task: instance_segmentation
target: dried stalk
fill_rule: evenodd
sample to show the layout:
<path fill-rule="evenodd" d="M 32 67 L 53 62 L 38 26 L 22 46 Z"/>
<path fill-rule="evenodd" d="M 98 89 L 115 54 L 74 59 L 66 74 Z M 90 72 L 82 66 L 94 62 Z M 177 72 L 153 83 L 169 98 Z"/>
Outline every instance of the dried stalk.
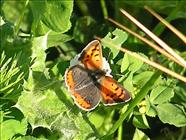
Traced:
<path fill-rule="evenodd" d="M 171 48 L 164 42 L 149 30 L 138 21 L 128 13 L 124 10 L 122 9 L 120 9 L 121 13 L 129 19 L 136 25 L 144 32 L 152 39 L 163 48 L 174 57 L 181 63 L 184 68 L 186 68 L 186 61 L 176 53 L 174 52 L 172 48 Z"/>
<path fill-rule="evenodd" d="M 165 20 L 158 14 L 153 10 L 147 6 L 144 7 L 144 8 L 155 17 L 159 20 L 167 27 L 175 34 L 186 44 L 186 36 L 183 34 L 173 26 Z"/>

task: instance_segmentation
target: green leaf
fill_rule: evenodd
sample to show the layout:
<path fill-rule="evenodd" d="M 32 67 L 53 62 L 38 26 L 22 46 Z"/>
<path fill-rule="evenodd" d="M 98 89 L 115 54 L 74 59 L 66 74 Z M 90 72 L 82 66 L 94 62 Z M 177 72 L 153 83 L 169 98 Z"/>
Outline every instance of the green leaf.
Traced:
<path fill-rule="evenodd" d="M 145 129 L 149 128 L 149 126 L 146 118 L 144 114 L 140 115 L 136 115 L 132 118 L 134 119 L 132 120 L 135 127 Z"/>
<path fill-rule="evenodd" d="M 130 62 L 129 63 L 129 58 L 127 58 L 131 56 L 129 56 L 126 54 L 125 54 L 123 59 L 122 60 L 121 68 L 121 72 L 123 72 L 128 69 Z"/>
<path fill-rule="evenodd" d="M 118 55 L 119 51 L 119 50 L 112 46 L 114 45 L 120 47 L 121 47 L 122 44 L 127 40 L 128 36 L 129 35 L 125 32 L 119 29 L 115 29 L 112 33 L 109 32 L 102 40 L 102 44 L 104 47 L 108 47 L 111 51 L 113 55 L 113 59 Z"/>
<path fill-rule="evenodd" d="M 41 21 L 42 22 L 50 29 L 51 29 L 56 32 L 60 32 L 63 33 L 69 30 L 71 26 L 71 24 L 70 19 L 73 8 L 73 1 L 37 1 L 33 1 L 31 2 L 31 6 L 33 13 L 35 22 L 34 22 L 33 26 L 33 31 L 36 32 L 36 30 L 39 24 L 41 25 Z"/>
<path fill-rule="evenodd" d="M 47 28 L 41 28 L 43 23 L 42 24 L 42 20 L 41 22 L 43 15 L 41 14 L 45 12 L 46 5 L 44 0 L 42 1 L 30 1 L 30 3 L 29 3 L 32 10 L 33 15 L 34 19 L 33 17 L 32 28 L 32 32 L 35 36 L 38 35 L 42 35 L 49 31 L 49 29 Z"/>
<path fill-rule="evenodd" d="M 48 139 L 42 138 L 38 138 L 31 136 L 22 136 L 24 137 L 19 137 L 14 140 L 46 140 Z"/>
<path fill-rule="evenodd" d="M 168 123 L 172 125 L 175 125 L 177 127 L 181 127 L 186 126 L 186 112 L 185 112 L 183 107 L 175 104 L 167 103 L 163 103 L 165 104 L 159 104 L 156 109 L 158 114 L 158 116 L 163 123 Z"/>
<path fill-rule="evenodd" d="M 78 134 L 79 130 L 75 123 L 74 117 L 70 115 L 69 115 L 66 113 L 61 113 L 61 114 L 57 116 L 54 122 L 52 123 L 51 128 L 51 129 L 55 130 L 57 125 L 57 129 L 60 130 L 61 134 L 61 139 L 73 139 Z"/>
<path fill-rule="evenodd" d="M 186 83 L 180 82 L 180 84 L 179 82 L 175 88 L 175 98 L 177 99 L 173 99 L 175 103 L 176 102 L 178 104 L 182 104 L 186 109 Z"/>
<path fill-rule="evenodd" d="M 9 119 L 9 120 L 4 121 L 0 124 L 1 130 L 1 140 L 5 140 L 12 139 L 13 136 L 17 134 L 20 134 L 25 135 L 27 130 L 27 123 L 26 119 L 22 119 L 22 121 L 21 122 L 17 120 L 13 119 Z"/>
<path fill-rule="evenodd" d="M 28 31 L 28 29 L 31 25 L 31 23 L 32 17 L 30 11 L 29 13 L 29 9 L 25 9 L 25 4 L 26 0 L 22 1 L 18 1 L 20 2 L 12 1 L 3 1 L 2 8 L 1 6 L 3 13 L 3 15 L 6 20 L 7 21 L 14 24 L 14 26 L 19 26 L 17 27 L 22 29 L 20 30 Z M 9 11 L 11 10 L 12 12 Z M 24 15 L 24 19 L 23 17 Z M 21 18 L 21 22 L 20 20 Z M 19 25 L 20 24 L 22 25 Z"/>
<path fill-rule="evenodd" d="M 155 117 L 157 115 L 156 106 L 152 104 L 149 98 L 149 96 L 146 96 L 146 114 L 151 117 Z"/>
<path fill-rule="evenodd" d="M 32 66 L 32 70 L 35 71 L 44 71 L 45 67 L 46 54 L 45 51 L 47 48 L 47 42 L 48 34 L 45 35 L 40 37 L 37 37 L 33 39 L 31 50 L 32 48 L 32 55 L 31 57 L 33 61 L 34 59 L 34 64 Z"/>
<path fill-rule="evenodd" d="M 140 130 L 136 128 L 134 135 L 132 140 L 150 140 L 146 134 Z"/>
<path fill-rule="evenodd" d="M 145 72 L 141 72 L 141 73 L 136 75 L 135 77 L 134 75 L 133 82 L 134 84 L 140 86 L 138 87 L 143 87 L 149 79 L 154 73 L 153 71 L 143 71 Z"/>
<path fill-rule="evenodd" d="M 129 92 L 133 92 L 135 89 L 132 82 L 133 78 L 133 73 L 131 72 L 127 77 L 125 81 L 124 80 L 123 85 Z M 118 82 L 120 80 L 119 78 Z"/>
<path fill-rule="evenodd" d="M 72 37 L 69 35 L 68 35 L 61 33 L 50 32 L 47 39 L 47 48 L 60 45 L 62 43 L 72 40 Z"/>
<path fill-rule="evenodd" d="M 143 62 L 141 60 L 137 59 L 136 58 L 131 56 L 127 54 L 125 54 L 123 59 L 122 62 L 121 68 L 121 72 L 123 72 L 128 69 L 130 71 L 134 73 L 135 72 L 140 69 L 143 64 Z"/>
<path fill-rule="evenodd" d="M 54 91 L 47 89 L 49 90 L 39 91 L 41 90 L 30 92 L 23 91 L 16 105 L 17 108 L 21 110 L 26 118 L 28 118 L 29 123 L 31 124 L 33 128 L 40 126 L 43 126 L 49 129 L 51 124 L 60 113 L 65 111 L 66 109 L 65 104 L 64 104 L 59 100 Z M 28 103 L 29 101 L 29 105 Z M 31 112 L 33 113 L 30 113 Z"/>
<path fill-rule="evenodd" d="M 160 104 L 164 102 L 169 101 L 174 95 L 174 89 L 166 86 L 160 86 L 162 85 L 158 86 L 151 91 L 150 97 L 150 101 L 154 104 Z"/>
<path fill-rule="evenodd" d="M 72 105 L 72 103 L 68 98 L 70 98 L 70 94 L 66 92 L 68 91 L 63 87 L 61 82 L 60 81 L 50 80 L 46 78 L 44 74 L 40 72 L 35 72 L 33 71 L 30 79 L 27 84 L 27 90 L 23 91 L 16 105 L 14 106 L 16 107 L 22 111 L 25 117 L 26 117 L 33 128 L 39 127 L 45 127 L 53 131 L 55 130 L 56 131 L 60 133 L 59 137 L 61 137 L 61 139 L 72 139 L 77 137 L 78 140 L 80 136 L 83 140 L 84 139 L 92 133 L 94 133 L 94 132 L 91 126 L 87 121 L 83 119 L 81 113 L 77 114 L 77 107 Z M 96 136 L 95 134 L 89 137 L 91 137 L 91 138 Z M 66 95 L 68 94 L 68 97 Z"/>

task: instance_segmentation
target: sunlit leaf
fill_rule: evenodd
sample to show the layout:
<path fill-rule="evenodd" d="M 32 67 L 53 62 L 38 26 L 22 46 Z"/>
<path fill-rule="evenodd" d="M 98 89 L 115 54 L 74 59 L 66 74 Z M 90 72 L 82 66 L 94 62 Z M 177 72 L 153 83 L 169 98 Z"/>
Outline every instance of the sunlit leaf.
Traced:
<path fill-rule="evenodd" d="M 158 116 L 163 123 L 168 123 L 174 125 L 178 127 L 181 127 L 186 126 L 186 113 L 183 107 L 175 104 L 167 103 L 163 103 L 165 104 L 159 104 L 156 109 L 158 114 Z"/>
<path fill-rule="evenodd" d="M 150 98 L 151 102 L 155 104 L 160 104 L 164 102 L 169 101 L 174 95 L 174 93 L 173 88 L 172 88 L 165 86 L 159 86 L 155 88 L 151 91 Z"/>
<path fill-rule="evenodd" d="M 47 48 L 47 40 L 48 34 L 47 34 L 44 36 L 34 38 L 32 45 L 32 59 L 34 60 L 34 64 L 32 66 L 32 70 L 35 71 L 44 71 L 45 67 L 46 54 L 45 51 Z"/>
<path fill-rule="evenodd" d="M 34 32 L 38 32 L 35 30 L 37 29 L 39 24 L 42 25 L 41 22 L 43 22 L 48 29 L 48 30 L 50 29 L 56 32 L 60 32 L 63 33 L 69 30 L 71 26 L 70 17 L 72 12 L 73 6 L 73 1 L 33 1 L 31 2 L 31 6 L 33 13 L 34 17 L 33 30 Z M 44 32 L 48 32 L 46 29 Z"/>
<path fill-rule="evenodd" d="M 0 124 L 1 130 L 1 139 L 4 140 L 12 139 L 13 136 L 17 134 L 20 134 L 25 135 L 27 130 L 27 123 L 26 119 L 23 119 L 21 122 L 17 120 L 13 119 L 9 119 L 9 120 L 4 121 Z"/>
<path fill-rule="evenodd" d="M 143 64 L 143 62 L 142 61 L 131 56 L 127 54 L 125 54 L 123 59 L 122 62 L 121 68 L 121 72 L 123 72 L 127 69 L 129 69 L 129 71 L 133 72 L 133 73 L 140 69 Z"/>
<path fill-rule="evenodd" d="M 104 47 L 108 47 L 111 51 L 113 55 L 113 59 L 114 58 L 118 55 L 119 51 L 119 50 L 112 46 L 113 45 L 120 47 L 121 47 L 122 44 L 127 40 L 128 36 L 129 35 L 125 32 L 119 29 L 115 29 L 111 34 L 110 32 L 102 39 L 102 43 Z"/>
<path fill-rule="evenodd" d="M 136 128 L 133 138 L 133 140 L 150 140 L 146 134 L 140 130 Z"/>

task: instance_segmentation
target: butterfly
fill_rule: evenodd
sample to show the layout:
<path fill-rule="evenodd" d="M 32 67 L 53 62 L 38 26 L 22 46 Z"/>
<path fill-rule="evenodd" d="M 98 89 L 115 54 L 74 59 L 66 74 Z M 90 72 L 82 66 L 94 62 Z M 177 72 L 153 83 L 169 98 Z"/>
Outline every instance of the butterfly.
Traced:
<path fill-rule="evenodd" d="M 67 69 L 65 73 L 65 82 L 67 87 L 70 92 L 73 99 L 76 105 L 83 110 L 88 111 L 95 109 L 98 105 L 101 99 L 104 105 L 113 105 L 129 101 L 131 98 L 130 93 L 120 84 L 115 80 L 112 78 L 110 66 L 106 60 L 102 55 L 102 48 L 100 43 L 98 40 L 94 40 L 88 44 L 82 51 L 81 53 L 77 55 L 74 59 L 71 60 L 70 64 L 70 68 Z"/>

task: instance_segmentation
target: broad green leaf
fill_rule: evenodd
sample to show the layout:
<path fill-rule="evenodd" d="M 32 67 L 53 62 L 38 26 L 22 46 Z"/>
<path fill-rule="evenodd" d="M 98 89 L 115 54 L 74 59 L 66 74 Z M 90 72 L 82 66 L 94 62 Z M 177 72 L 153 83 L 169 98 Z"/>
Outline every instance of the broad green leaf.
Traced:
<path fill-rule="evenodd" d="M 47 27 L 43 26 L 41 25 L 43 25 L 42 21 L 41 21 L 43 17 L 42 13 L 44 13 L 46 8 L 46 4 L 44 0 L 40 1 L 30 1 L 30 3 L 29 3 L 32 10 L 33 16 L 32 29 L 31 29 L 33 34 L 36 36 L 42 35 L 49 31 L 49 29 Z"/>
<path fill-rule="evenodd" d="M 183 107 L 179 105 L 169 103 L 165 103 L 163 104 L 159 104 L 156 109 L 158 114 L 158 116 L 163 123 L 168 123 L 177 127 L 181 127 L 186 126 L 186 113 Z"/>
<path fill-rule="evenodd" d="M 9 120 L 4 121 L 0 124 L 1 132 L 0 131 L 1 135 L 0 136 L 1 140 L 5 140 L 12 139 L 13 136 L 17 134 L 20 134 L 25 135 L 27 130 L 27 124 L 28 126 L 26 119 L 22 119 L 22 121 L 21 122 L 17 120 L 13 119 L 9 119 Z"/>
<path fill-rule="evenodd" d="M 122 62 L 121 68 L 121 72 L 123 72 L 128 69 L 130 71 L 134 73 L 135 72 L 140 69 L 143 64 L 143 62 L 141 60 L 137 59 L 136 58 L 131 56 L 127 54 L 125 54 L 123 59 Z"/>
<path fill-rule="evenodd" d="M 60 100 L 65 100 L 64 97 L 58 97 L 53 90 L 45 90 L 43 91 L 36 91 L 32 93 L 27 92 L 23 92 L 16 106 L 18 108 L 22 111 L 24 115 L 28 120 L 34 129 L 35 128 L 40 126 L 45 127 L 51 130 L 54 130 L 60 132 L 60 137 L 63 139 L 71 139 L 75 138 L 79 139 L 84 139 L 92 133 L 94 133 L 92 129 L 88 123 L 84 120 L 81 114 L 82 113 L 74 114 L 73 113 L 73 108 L 69 106 L 69 110 L 66 106 L 70 105 L 65 103 L 64 103 Z M 97 136 L 95 134 L 90 137 L 90 138 L 95 137 Z M 60 93 L 63 94 L 65 93 Z"/>
<path fill-rule="evenodd" d="M 158 86 L 152 90 L 150 95 L 150 99 L 153 104 L 160 104 L 164 102 L 169 101 L 174 95 L 174 91 L 173 91 L 174 89 L 167 86 L 160 86 L 162 85 Z"/>
<path fill-rule="evenodd" d="M 54 121 L 51 126 L 51 129 L 54 130 L 56 129 L 60 131 L 61 133 L 61 139 L 73 139 L 76 135 L 77 137 L 77 135 L 79 131 L 78 127 L 77 127 L 73 116 L 71 115 L 66 114 L 68 113 L 60 113 L 60 115 L 58 115 Z"/>
<path fill-rule="evenodd" d="M 77 110 L 77 107 L 73 106 L 71 102 L 68 98 L 70 98 L 70 94 L 66 92 L 68 91 L 61 85 L 63 85 L 62 83 L 58 81 L 53 80 L 55 81 L 50 80 L 44 76 L 44 74 L 40 72 L 35 72 L 33 71 L 30 79 L 27 84 L 27 90 L 23 91 L 16 105 L 15 106 L 22 111 L 25 117 L 26 117 L 33 128 L 40 127 L 38 126 L 43 127 L 59 132 L 62 139 L 70 139 L 82 137 L 84 139 L 89 135 L 94 132 L 89 124 L 85 121 L 81 115 L 81 113 L 75 113 L 75 107 Z M 96 136 L 97 135 L 92 135 L 91 138 Z M 68 94 L 68 97 L 65 95 Z"/>
<path fill-rule="evenodd" d="M 31 25 L 31 22 L 32 18 L 31 13 L 30 13 L 28 8 L 25 9 L 25 6 L 26 0 L 17 2 L 15 1 L 11 1 L 7 0 L 9 1 L 3 1 L 2 6 L 3 15 L 6 20 L 7 21 L 14 24 L 14 26 L 16 26 L 20 23 L 19 28 L 21 28 L 21 30 L 28 31 L 28 29 Z M 20 22 L 20 18 L 22 17 L 22 19 Z M 23 16 L 24 13 L 24 18 L 21 16 Z"/>
<path fill-rule="evenodd" d="M 63 33 L 69 30 L 71 26 L 71 24 L 70 19 L 73 8 L 73 1 L 46 1 L 42 0 L 44 1 L 31 1 L 31 6 L 34 17 L 35 22 L 34 23 L 33 31 L 36 32 L 36 30 L 40 23 L 40 25 L 42 25 L 41 22 L 42 22 L 49 28 L 47 29 L 51 29 L 56 32 L 60 32 Z M 45 31 L 47 31 L 46 29 Z"/>
<path fill-rule="evenodd" d="M 72 37 L 69 35 L 68 35 L 61 33 L 50 32 L 47 39 L 47 48 L 60 45 L 62 43 L 72 40 Z"/>
<path fill-rule="evenodd" d="M 32 48 L 32 60 L 34 60 L 34 64 L 32 66 L 32 70 L 35 71 L 44 71 L 45 67 L 46 54 L 45 51 L 47 48 L 47 42 L 48 34 L 45 35 L 40 37 L 37 37 L 33 39 L 31 50 Z"/>
<path fill-rule="evenodd" d="M 148 137 L 145 133 L 140 130 L 136 128 L 134 135 L 132 140 L 150 140 L 150 138 L 148 138 Z"/>
<path fill-rule="evenodd" d="M 135 77 L 134 75 L 133 82 L 133 83 L 139 86 L 139 87 L 143 87 L 149 79 L 154 73 L 153 71 L 143 71 L 145 72 L 141 72 L 141 73 L 136 75 Z"/>
<path fill-rule="evenodd" d="M 51 124 L 60 113 L 65 111 L 66 109 L 65 104 L 62 103 L 56 95 L 54 91 L 49 89 L 43 89 L 39 90 L 38 88 L 38 90 L 30 92 L 23 91 L 16 105 L 17 108 L 21 110 L 26 118 L 28 118 L 29 123 L 31 124 L 33 128 L 40 126 L 43 126 L 49 129 Z M 31 112 L 33 113 L 30 113 Z"/>
<path fill-rule="evenodd" d="M 111 51 L 113 55 L 113 59 L 118 55 L 119 51 L 119 49 L 117 49 L 114 47 L 112 46 L 114 45 L 118 47 L 122 47 L 120 46 L 127 40 L 128 36 L 129 35 L 125 32 L 119 29 L 115 29 L 111 34 L 110 32 L 102 39 L 102 43 L 104 47 L 108 47 Z"/>

